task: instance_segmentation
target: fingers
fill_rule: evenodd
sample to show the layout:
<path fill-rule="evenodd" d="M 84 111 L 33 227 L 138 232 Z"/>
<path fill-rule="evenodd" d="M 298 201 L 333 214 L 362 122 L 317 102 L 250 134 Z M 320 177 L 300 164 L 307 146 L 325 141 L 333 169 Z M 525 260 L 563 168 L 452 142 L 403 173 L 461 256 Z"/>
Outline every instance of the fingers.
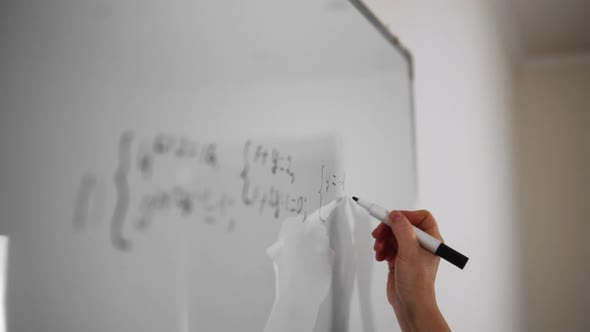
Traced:
<path fill-rule="evenodd" d="M 437 224 L 434 218 L 429 211 L 425 210 L 408 211 L 406 210 L 399 210 L 408 220 L 411 224 L 423 230 L 429 234 L 434 236 L 439 239 L 441 239 Z M 393 236 L 390 227 L 384 224 L 380 224 L 373 232 L 372 234 L 375 239 L 379 239 L 388 237 Z"/>
<path fill-rule="evenodd" d="M 393 259 L 397 252 L 398 246 L 397 241 L 390 227 L 382 223 L 374 229 L 372 236 L 376 239 L 374 247 L 375 253 L 375 257 L 377 261 L 381 261 L 385 260 L 389 261 Z"/>
<path fill-rule="evenodd" d="M 376 239 L 384 239 L 393 237 L 393 234 L 390 227 L 382 223 L 380 223 L 375 229 L 372 233 L 372 236 Z"/>
<path fill-rule="evenodd" d="M 391 226 L 392 231 L 397 241 L 398 245 L 398 254 L 408 259 L 413 256 L 417 252 L 419 248 L 419 244 L 417 240 L 413 225 L 410 222 L 405 216 L 405 215 L 398 211 L 394 211 L 389 214 Z"/>
<path fill-rule="evenodd" d="M 397 249 L 397 244 L 394 237 L 390 227 L 386 225 L 381 223 L 375 229 L 372 233 L 372 235 L 375 239 L 374 249 L 375 251 L 375 257 L 377 261 L 382 261 L 393 255 L 394 256 Z"/>
<path fill-rule="evenodd" d="M 383 261 L 385 257 L 385 241 L 376 241 L 374 247 L 375 255 L 375 259 L 378 261 Z"/>
<path fill-rule="evenodd" d="M 397 243 L 393 237 L 388 239 L 376 240 L 374 246 L 375 253 L 375 257 L 377 261 L 390 260 L 394 258 L 397 252 Z"/>
<path fill-rule="evenodd" d="M 420 228 L 437 239 L 442 240 L 435 220 L 428 210 L 424 210 L 408 211 L 405 210 L 401 211 L 394 211 L 389 215 L 391 227 L 382 223 L 371 233 L 375 240 L 374 248 L 376 261 L 381 261 L 385 260 L 390 261 L 400 252 L 404 252 L 408 257 L 419 248 L 419 244 L 416 238 L 413 226 Z"/>
<path fill-rule="evenodd" d="M 430 235 L 440 240 L 442 240 L 436 221 L 429 211 L 425 210 L 408 211 L 402 210 L 398 212 L 400 212 L 404 215 L 411 224 L 421 229 Z"/>

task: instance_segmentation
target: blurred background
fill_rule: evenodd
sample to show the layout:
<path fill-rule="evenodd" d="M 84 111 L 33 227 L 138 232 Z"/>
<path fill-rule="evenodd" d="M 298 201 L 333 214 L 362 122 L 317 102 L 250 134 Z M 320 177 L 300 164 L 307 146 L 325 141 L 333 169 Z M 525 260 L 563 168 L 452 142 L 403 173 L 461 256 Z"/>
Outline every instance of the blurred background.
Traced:
<path fill-rule="evenodd" d="M 411 50 L 415 59 L 416 115 L 421 206 L 429 208 L 440 221 L 456 217 L 473 225 L 468 234 L 486 234 L 497 240 L 498 248 L 479 248 L 491 257 L 503 251 L 505 245 L 514 241 L 515 261 L 510 263 L 497 262 L 484 279 L 468 281 L 481 286 L 481 292 L 458 307 L 456 298 L 445 297 L 445 311 L 456 331 L 589 331 L 590 327 L 589 249 L 584 239 L 590 231 L 590 15 L 590 2 L 583 0 L 441 1 L 402 1 L 368 0 L 369 4 Z M 445 292 L 444 272 L 438 282 L 439 292 Z"/>
<path fill-rule="evenodd" d="M 589 331 L 590 327 L 589 249 L 585 239 L 590 232 L 590 59 L 590 0 L 463 0 L 431 1 L 365 0 L 367 4 L 412 53 L 414 62 L 414 91 L 419 207 L 430 209 L 439 222 L 444 237 L 446 220 L 456 220 L 465 239 L 450 237 L 450 243 L 458 243 L 457 249 L 477 258 L 468 264 L 466 273 L 454 271 L 452 267 L 441 264 L 437 287 L 441 309 L 454 331 Z M 2 189 L 2 204 L 14 204 L 8 190 Z M 494 246 L 478 246 L 481 238 L 494 239 Z M 0 32 L 1 39 L 15 37 L 10 30 L 5 29 Z M 6 2 L 0 2 L 0 20 L 8 20 L 2 13 Z M 0 133 L 4 145 L 11 138 Z M 98 10 L 96 16 L 109 14 Z M 7 245 L 0 240 L 0 249 Z"/>

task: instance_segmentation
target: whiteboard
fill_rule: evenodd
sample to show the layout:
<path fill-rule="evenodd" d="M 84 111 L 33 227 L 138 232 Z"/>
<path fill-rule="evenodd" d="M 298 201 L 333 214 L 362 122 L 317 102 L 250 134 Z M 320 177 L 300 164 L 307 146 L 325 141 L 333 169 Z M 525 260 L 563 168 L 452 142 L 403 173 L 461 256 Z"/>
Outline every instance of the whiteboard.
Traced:
<path fill-rule="evenodd" d="M 300 1 L 275 0 L 196 2 L 179 1 L 51 0 L 8 2 L 2 10 L 0 66 L 1 144 L 4 155 L 0 166 L 2 187 L 0 233 L 9 236 L 7 273 L 6 316 L 9 331 L 223 331 L 233 329 L 262 331 L 273 307 L 275 275 L 266 249 L 276 241 L 284 218 L 309 215 L 341 195 L 365 196 L 384 206 L 410 207 L 417 195 L 410 56 L 361 3 L 342 0 Z M 370 232 L 376 222 L 331 222 L 327 232 L 336 257 L 329 293 L 321 305 L 314 331 L 373 330 L 376 318 L 373 309 L 385 303 L 379 276 L 374 275 Z"/>

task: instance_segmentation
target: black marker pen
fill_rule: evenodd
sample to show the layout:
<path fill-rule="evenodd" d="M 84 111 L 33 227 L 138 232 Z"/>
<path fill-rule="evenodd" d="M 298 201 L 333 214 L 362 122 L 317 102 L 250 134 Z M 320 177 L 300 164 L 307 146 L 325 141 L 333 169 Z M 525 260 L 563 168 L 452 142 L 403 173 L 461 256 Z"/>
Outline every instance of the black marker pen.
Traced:
<path fill-rule="evenodd" d="M 424 248 L 446 260 L 459 268 L 463 269 L 469 258 L 465 256 L 446 245 L 439 240 L 426 233 L 422 230 L 415 226 L 414 227 L 415 233 L 420 245 Z M 368 211 L 370 215 L 387 225 L 390 226 L 389 221 L 389 211 L 375 204 L 360 199 L 356 197 L 351 198 Z"/>

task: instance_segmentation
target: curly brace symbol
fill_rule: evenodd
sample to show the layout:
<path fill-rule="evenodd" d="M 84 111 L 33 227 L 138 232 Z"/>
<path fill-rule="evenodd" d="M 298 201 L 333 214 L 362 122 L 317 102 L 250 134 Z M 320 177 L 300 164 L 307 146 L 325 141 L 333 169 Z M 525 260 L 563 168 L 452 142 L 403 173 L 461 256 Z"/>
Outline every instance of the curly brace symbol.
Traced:
<path fill-rule="evenodd" d="M 116 204 L 113 213 L 111 223 L 111 239 L 113 246 L 117 249 L 124 251 L 130 250 L 131 246 L 131 241 L 123 236 L 123 227 L 129 205 L 130 195 L 129 190 L 128 177 L 131 155 L 130 150 L 133 139 L 133 132 L 129 131 L 126 131 L 121 134 L 119 141 L 118 160 L 118 165 L 115 171 L 114 178 L 114 183 L 116 188 L 117 196 Z"/>

